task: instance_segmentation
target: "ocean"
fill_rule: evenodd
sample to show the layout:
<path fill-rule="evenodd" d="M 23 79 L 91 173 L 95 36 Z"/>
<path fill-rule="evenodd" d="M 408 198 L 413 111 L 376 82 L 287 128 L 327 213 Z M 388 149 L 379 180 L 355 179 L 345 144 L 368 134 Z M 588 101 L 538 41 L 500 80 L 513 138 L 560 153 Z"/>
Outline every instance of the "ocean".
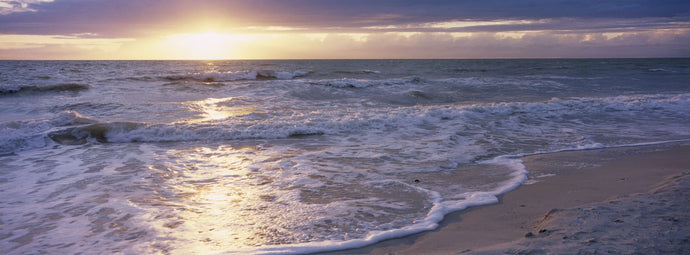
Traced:
<path fill-rule="evenodd" d="M 497 202 L 496 196 L 522 185 L 529 178 L 520 156 L 561 151 L 638 145 L 690 140 L 690 59 L 355 60 L 167 61 L 0 61 L 0 253 L 7 254 L 158 254 L 262 254 L 307 253 L 352 248 L 436 228 L 446 214 L 473 206 Z"/>

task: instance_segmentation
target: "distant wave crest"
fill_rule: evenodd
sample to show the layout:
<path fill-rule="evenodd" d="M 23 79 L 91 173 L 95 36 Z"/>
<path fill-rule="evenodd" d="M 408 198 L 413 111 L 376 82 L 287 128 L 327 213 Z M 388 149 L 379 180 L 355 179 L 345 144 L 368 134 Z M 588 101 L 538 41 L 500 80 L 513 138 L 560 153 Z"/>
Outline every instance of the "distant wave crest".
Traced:
<path fill-rule="evenodd" d="M 270 80 L 274 79 L 283 80 L 288 80 L 306 76 L 312 72 L 305 71 L 283 71 L 261 70 L 259 71 L 249 71 L 227 72 L 209 72 L 164 76 L 163 79 L 173 81 L 186 80 L 204 82 L 225 82 L 243 80 Z"/>
<path fill-rule="evenodd" d="M 364 69 L 366 70 L 338 70 L 332 71 L 332 73 L 343 74 L 378 74 L 382 73 L 380 71 L 372 70 Z"/>
<path fill-rule="evenodd" d="M 375 86 L 388 85 L 401 85 L 411 83 L 417 83 L 422 82 L 422 78 L 418 77 L 409 77 L 411 78 L 388 79 L 381 80 L 359 79 L 343 79 L 323 80 L 313 81 L 309 83 L 316 85 L 328 86 L 340 88 L 363 88 Z"/>
<path fill-rule="evenodd" d="M 0 85 L 0 95 L 6 95 L 22 93 L 32 93 L 30 92 L 38 93 L 42 93 L 68 91 L 80 91 L 89 89 L 91 86 L 87 84 L 67 83 L 62 84 L 42 85 Z"/>

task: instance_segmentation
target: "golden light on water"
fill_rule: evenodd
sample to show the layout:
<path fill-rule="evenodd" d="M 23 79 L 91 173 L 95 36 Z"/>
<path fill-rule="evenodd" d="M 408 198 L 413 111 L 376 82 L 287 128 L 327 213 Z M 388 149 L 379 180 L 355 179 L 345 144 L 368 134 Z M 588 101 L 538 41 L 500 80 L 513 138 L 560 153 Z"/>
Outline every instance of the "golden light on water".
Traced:
<path fill-rule="evenodd" d="M 237 99 L 230 97 L 228 98 L 209 98 L 204 100 L 191 102 L 187 104 L 187 107 L 201 113 L 201 118 L 192 120 L 188 120 L 184 122 L 195 122 L 216 121 L 249 114 L 261 112 L 250 106 L 237 106 L 225 105 Z"/>
<path fill-rule="evenodd" d="M 265 187 L 245 184 L 252 183 L 252 172 L 247 165 L 249 157 L 253 156 L 252 150 L 227 146 L 221 146 L 216 148 L 197 147 L 184 150 L 173 150 L 169 151 L 177 160 L 176 166 L 182 174 L 166 181 L 166 193 L 175 195 L 161 198 L 164 202 L 154 199 L 148 202 L 144 200 L 144 204 L 154 204 L 150 212 L 149 221 L 165 239 L 174 243 L 175 249 L 190 254 L 204 254 L 228 250 L 244 249 L 261 240 L 257 239 L 257 229 L 266 219 L 258 212 L 264 202 L 260 195 L 269 191 Z M 169 208 L 161 207 L 165 203 Z"/>

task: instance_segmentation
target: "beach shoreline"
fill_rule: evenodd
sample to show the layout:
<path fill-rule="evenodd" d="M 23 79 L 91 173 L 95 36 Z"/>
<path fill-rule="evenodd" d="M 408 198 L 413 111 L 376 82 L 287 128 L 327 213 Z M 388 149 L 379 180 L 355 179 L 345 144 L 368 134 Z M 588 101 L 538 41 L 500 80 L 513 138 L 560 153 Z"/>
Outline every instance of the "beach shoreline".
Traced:
<path fill-rule="evenodd" d="M 658 250 L 647 247 L 659 241 L 669 241 L 676 249 L 690 248 L 688 221 L 688 210 L 690 205 L 685 197 L 673 196 L 681 190 L 687 190 L 690 182 L 690 142 L 676 142 L 661 144 L 550 153 L 527 156 L 522 159 L 528 171 L 528 181 L 516 189 L 501 195 L 497 204 L 474 207 L 447 215 L 437 229 L 401 238 L 389 240 L 361 248 L 332 252 L 326 254 L 452 254 L 465 253 L 498 254 L 537 251 L 542 252 L 559 252 L 585 249 L 589 252 L 604 251 L 633 252 L 641 250 L 653 253 Z M 659 235 L 659 223 L 642 217 L 655 217 L 655 213 L 670 220 L 676 230 L 673 234 Z M 623 242 L 620 237 L 611 233 L 625 229 L 638 235 L 624 237 L 635 239 L 641 246 Z M 583 217 L 583 210 L 596 210 L 609 212 Z M 651 238 L 674 238 L 678 240 L 648 240 Z M 568 231 L 581 231 L 580 236 L 575 236 Z M 584 233 L 584 229 L 597 233 Z M 575 226 L 576 221 L 582 224 Z"/>
<path fill-rule="evenodd" d="M 352 253 L 445 254 L 479 250 L 520 239 L 532 231 L 529 241 L 568 234 L 537 228 L 546 212 L 555 208 L 564 213 L 583 204 L 646 191 L 663 177 L 687 170 L 687 162 L 665 165 L 686 158 L 689 153 L 678 144 L 690 145 L 690 58 L 670 59 L 639 58 L 571 59 L 320 59 L 185 61 L 5 61 L 0 64 L 5 83 L 0 84 L 0 131 L 0 254 L 75 254 L 79 253 L 116 254 L 300 254 L 328 252 Z M 611 166 L 619 160 L 631 167 L 655 170 L 628 176 Z"/>

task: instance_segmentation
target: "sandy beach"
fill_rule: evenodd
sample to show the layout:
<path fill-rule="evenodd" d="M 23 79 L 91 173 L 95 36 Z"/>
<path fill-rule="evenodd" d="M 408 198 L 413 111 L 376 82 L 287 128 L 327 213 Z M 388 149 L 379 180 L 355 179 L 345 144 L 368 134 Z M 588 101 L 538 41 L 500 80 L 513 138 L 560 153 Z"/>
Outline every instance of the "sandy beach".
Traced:
<path fill-rule="evenodd" d="M 436 230 L 384 242 L 358 249 L 335 252 L 330 254 L 588 254 L 603 253 L 626 254 L 681 254 L 690 250 L 690 156 L 690 142 L 593 150 L 573 151 L 528 156 L 523 159 L 529 172 L 529 179 L 524 185 L 499 197 L 498 204 L 477 207 L 448 215 Z"/>

